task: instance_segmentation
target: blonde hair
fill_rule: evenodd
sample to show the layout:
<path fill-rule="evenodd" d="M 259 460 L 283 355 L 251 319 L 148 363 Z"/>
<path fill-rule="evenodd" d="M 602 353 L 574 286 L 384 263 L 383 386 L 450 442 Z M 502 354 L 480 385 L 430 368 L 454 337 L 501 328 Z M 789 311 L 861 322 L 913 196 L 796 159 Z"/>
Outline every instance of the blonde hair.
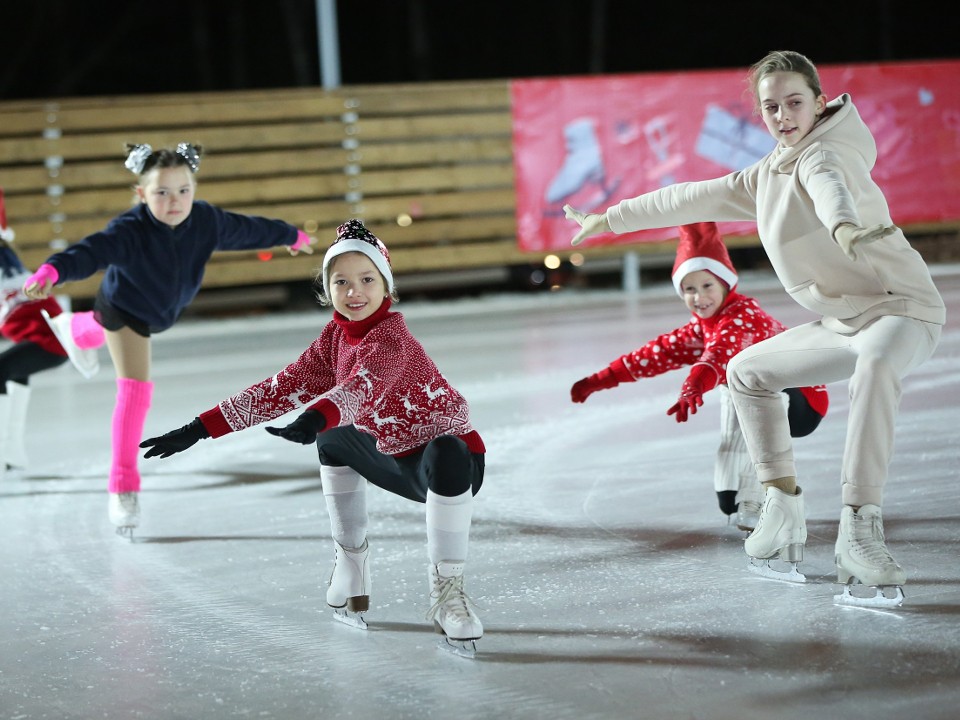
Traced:
<path fill-rule="evenodd" d="M 748 82 L 754 98 L 755 105 L 759 108 L 758 87 L 760 82 L 769 75 L 778 72 L 793 72 L 801 75 L 810 89 L 812 90 L 815 97 L 822 96 L 822 91 L 819 75 L 814 63 L 805 56 L 797 52 L 791 51 L 772 51 L 759 61 L 752 65 L 748 77 Z"/>

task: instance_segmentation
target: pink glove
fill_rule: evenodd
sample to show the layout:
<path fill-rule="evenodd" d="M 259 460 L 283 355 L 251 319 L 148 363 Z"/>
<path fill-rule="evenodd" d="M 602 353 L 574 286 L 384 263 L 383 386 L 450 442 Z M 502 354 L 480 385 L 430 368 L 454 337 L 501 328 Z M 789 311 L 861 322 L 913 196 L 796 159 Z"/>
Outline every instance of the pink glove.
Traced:
<path fill-rule="evenodd" d="M 59 274 L 56 268 L 48 263 L 44 263 L 37 270 L 37 271 L 26 280 L 23 287 L 24 293 L 28 298 L 35 299 L 42 299 L 48 296 L 52 287 L 59 281 Z"/>
<path fill-rule="evenodd" d="M 308 254 L 313 254 L 313 249 L 311 246 L 312 238 L 302 230 L 298 230 L 296 241 L 289 248 L 289 252 L 292 254 L 296 254 L 299 252 L 304 252 Z"/>

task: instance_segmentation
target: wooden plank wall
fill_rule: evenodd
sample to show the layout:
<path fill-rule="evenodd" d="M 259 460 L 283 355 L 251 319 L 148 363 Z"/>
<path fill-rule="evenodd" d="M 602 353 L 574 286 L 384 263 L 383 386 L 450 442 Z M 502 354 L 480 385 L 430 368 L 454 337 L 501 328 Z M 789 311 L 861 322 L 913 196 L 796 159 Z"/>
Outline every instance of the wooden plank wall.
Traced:
<path fill-rule="evenodd" d="M 16 246 L 26 266 L 34 269 L 52 252 L 99 229 L 132 203 L 134 176 L 123 167 L 125 142 L 146 142 L 158 148 L 188 141 L 204 145 L 197 196 L 230 210 L 284 219 L 318 237 L 320 248 L 326 248 L 339 222 L 358 216 L 390 245 L 396 275 L 502 266 L 540 261 L 542 257 L 518 251 L 515 236 L 515 204 L 508 80 L 346 87 L 333 91 L 305 89 L 0 102 L 0 186 L 5 190 L 9 222 L 17 234 Z M 292 257 L 278 247 L 267 262 L 254 253 L 220 253 L 209 264 L 203 287 L 222 287 L 283 282 L 310 278 L 319 260 L 313 256 Z M 69 293 L 78 298 L 93 297 L 100 280 L 96 277 L 70 285 Z M 623 254 L 623 247 L 588 250 L 592 256 Z M 640 248 L 649 252 L 664 252 L 663 243 Z"/>

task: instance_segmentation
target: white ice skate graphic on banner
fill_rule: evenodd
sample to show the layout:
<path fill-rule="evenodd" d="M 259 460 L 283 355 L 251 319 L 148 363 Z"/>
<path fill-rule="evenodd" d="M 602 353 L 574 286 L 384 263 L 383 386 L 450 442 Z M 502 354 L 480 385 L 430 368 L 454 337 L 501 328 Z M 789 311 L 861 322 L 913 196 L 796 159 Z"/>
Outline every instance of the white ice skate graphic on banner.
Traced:
<path fill-rule="evenodd" d="M 740 117 L 717 105 L 711 104 L 706 107 L 706 113 L 695 148 L 696 154 L 732 171 L 742 169 L 756 162 L 774 149 L 776 142 L 765 130 L 753 124 L 745 117 Z"/>
<path fill-rule="evenodd" d="M 580 118 L 572 121 L 564 127 L 565 155 L 564 162 L 552 179 L 545 192 L 545 201 L 552 206 L 546 214 L 562 214 L 559 206 L 581 190 L 591 185 L 598 186 L 595 195 L 586 200 L 584 207 L 589 210 L 604 204 L 614 191 L 618 182 L 608 185 L 603 158 L 602 149 L 596 133 L 596 121 L 592 118 Z"/>

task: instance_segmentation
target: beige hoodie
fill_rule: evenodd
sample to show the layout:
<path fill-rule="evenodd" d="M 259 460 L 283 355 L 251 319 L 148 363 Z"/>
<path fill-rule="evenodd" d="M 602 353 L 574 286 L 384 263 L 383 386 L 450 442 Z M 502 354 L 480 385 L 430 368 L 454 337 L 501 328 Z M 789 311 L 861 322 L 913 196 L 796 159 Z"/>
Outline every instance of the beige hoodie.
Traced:
<path fill-rule="evenodd" d="M 605 211 L 611 229 L 618 233 L 706 221 L 755 220 L 763 247 L 784 288 L 802 306 L 822 316 L 824 326 L 839 332 L 852 332 L 883 314 L 905 316 L 941 325 L 945 322 L 945 307 L 926 265 L 899 229 L 889 237 L 857 246 L 858 260 L 850 261 L 832 238 L 833 229 L 846 221 L 862 227 L 893 224 L 885 198 L 869 174 L 877 159 L 876 144 L 847 93 L 828 103 L 823 119 L 793 148 L 778 148 L 749 168 L 712 180 L 676 184 L 622 202 Z"/>

